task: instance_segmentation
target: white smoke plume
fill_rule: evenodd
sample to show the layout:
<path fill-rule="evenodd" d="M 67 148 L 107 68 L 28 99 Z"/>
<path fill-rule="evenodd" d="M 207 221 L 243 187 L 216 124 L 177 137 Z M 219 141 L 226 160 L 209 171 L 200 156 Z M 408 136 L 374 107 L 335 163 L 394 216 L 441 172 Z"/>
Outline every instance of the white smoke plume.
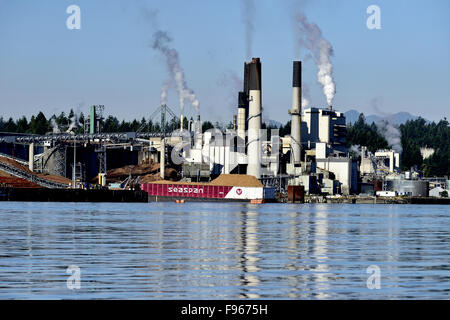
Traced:
<path fill-rule="evenodd" d="M 243 80 L 235 71 L 229 70 L 220 75 L 220 76 L 217 80 L 217 85 L 224 88 L 226 93 L 225 100 L 227 106 L 226 110 L 223 110 L 218 118 L 225 121 L 232 118 L 232 114 L 237 110 L 238 100 L 238 92 L 242 91 L 243 85 Z"/>
<path fill-rule="evenodd" d="M 79 103 L 78 104 L 75 111 L 74 112 L 73 116 L 69 118 L 70 123 L 68 128 L 66 131 L 66 133 L 70 133 L 74 128 L 78 128 L 79 126 L 79 119 L 81 115 L 81 109 L 85 104 L 83 101 Z"/>
<path fill-rule="evenodd" d="M 302 83 L 302 99 L 301 104 L 302 102 L 302 109 L 308 107 L 310 103 L 310 95 L 309 86 L 304 83 Z"/>
<path fill-rule="evenodd" d="M 51 118 L 50 123 L 50 124 L 52 128 L 52 132 L 55 134 L 59 134 L 61 132 L 54 118 Z"/>
<path fill-rule="evenodd" d="M 165 31 L 158 30 L 154 33 L 153 37 L 152 48 L 162 53 L 166 61 L 169 73 L 172 79 L 175 83 L 178 94 L 180 107 L 183 114 L 185 101 L 188 100 L 198 113 L 200 104 L 193 90 L 188 87 L 185 80 L 185 76 L 184 71 L 181 66 L 178 52 L 176 49 L 169 47 L 172 40 Z"/>
<path fill-rule="evenodd" d="M 241 0 L 241 9 L 243 22 L 245 26 L 245 32 L 246 56 L 248 60 L 252 57 L 253 34 L 255 29 L 253 23 L 254 20 L 255 4 L 253 0 Z"/>
<path fill-rule="evenodd" d="M 350 151 L 352 151 L 358 156 L 362 155 L 361 154 L 361 146 L 359 145 L 353 145 L 350 147 Z"/>
<path fill-rule="evenodd" d="M 301 13 L 299 13 L 296 18 L 296 23 L 300 29 L 298 33 L 300 43 L 306 47 L 311 53 L 318 68 L 318 74 L 317 72 L 318 81 L 322 86 L 323 92 L 326 97 L 328 105 L 331 106 L 336 92 L 335 83 L 333 77 L 333 66 L 331 62 L 331 58 L 333 55 L 333 49 L 330 43 L 324 38 L 320 29 L 315 23 L 309 23 L 306 17 Z"/>
<path fill-rule="evenodd" d="M 164 82 L 161 88 L 161 92 L 160 99 L 161 105 L 167 105 L 167 98 L 169 86 L 169 82 L 167 81 L 165 82 Z"/>
<path fill-rule="evenodd" d="M 392 148 L 394 150 L 397 152 L 402 153 L 401 137 L 401 133 L 397 126 L 395 125 L 387 119 L 382 119 L 380 122 L 376 123 L 379 133 L 385 138 L 388 143 Z"/>
<path fill-rule="evenodd" d="M 382 119 L 378 122 L 376 124 L 378 131 L 386 140 L 393 150 L 397 152 L 402 153 L 401 137 L 401 133 L 398 127 L 392 120 L 392 115 L 388 113 L 382 112 L 380 106 L 382 103 L 382 99 L 378 97 L 372 99 L 370 103 L 372 107 L 376 113 L 382 116 Z"/>
<path fill-rule="evenodd" d="M 243 85 L 243 80 L 236 72 L 229 70 L 231 71 L 224 72 L 217 81 L 218 86 L 226 87 L 228 92 L 227 96 L 227 100 L 231 110 L 237 107 L 238 99 L 238 91 L 242 91 Z"/>
<path fill-rule="evenodd" d="M 71 132 L 73 128 L 78 127 L 78 118 L 76 114 L 75 113 L 73 117 L 69 118 L 70 122 L 70 124 L 67 130 L 65 131 L 68 133 L 70 133 Z"/>

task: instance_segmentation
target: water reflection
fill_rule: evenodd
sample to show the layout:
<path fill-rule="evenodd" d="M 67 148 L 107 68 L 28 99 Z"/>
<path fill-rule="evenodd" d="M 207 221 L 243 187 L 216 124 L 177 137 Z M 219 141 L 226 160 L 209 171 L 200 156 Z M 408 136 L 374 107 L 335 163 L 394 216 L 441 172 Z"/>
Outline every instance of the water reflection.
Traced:
<path fill-rule="evenodd" d="M 326 292 L 330 287 L 329 283 L 328 274 L 329 269 L 327 264 L 328 256 L 327 258 L 328 244 L 327 240 L 328 230 L 328 217 L 327 212 L 320 210 L 315 214 L 314 225 L 313 223 L 314 229 L 313 233 L 314 239 L 314 243 L 313 252 L 312 256 L 317 264 L 314 268 L 314 285 L 316 289 L 317 293 L 317 298 L 322 299 L 329 298 L 329 294 Z"/>
<path fill-rule="evenodd" d="M 245 298 L 256 299 L 260 297 L 256 290 L 251 287 L 255 287 L 260 284 L 260 280 L 258 278 L 257 273 L 260 269 L 257 265 L 259 260 L 258 256 L 258 236 L 257 238 L 258 230 L 258 213 L 250 206 L 247 212 L 241 212 L 241 217 L 239 225 L 240 232 L 239 233 L 240 237 L 237 250 L 241 254 L 239 262 L 239 267 L 242 272 L 240 276 L 240 291 L 239 298 Z"/>
<path fill-rule="evenodd" d="M 1 203 L 0 211 L 0 298 L 95 298 L 108 299 L 127 298 L 150 299 L 241 299 L 276 298 L 305 299 L 357 299 L 448 298 L 450 290 L 448 270 L 450 216 L 446 206 L 320 205 L 288 205 L 206 204 L 95 204 Z M 77 291 L 68 290 L 66 268 L 74 263 L 82 268 L 82 289 Z M 381 267 L 381 290 L 369 290 L 366 286 L 366 268 L 373 263 Z"/>

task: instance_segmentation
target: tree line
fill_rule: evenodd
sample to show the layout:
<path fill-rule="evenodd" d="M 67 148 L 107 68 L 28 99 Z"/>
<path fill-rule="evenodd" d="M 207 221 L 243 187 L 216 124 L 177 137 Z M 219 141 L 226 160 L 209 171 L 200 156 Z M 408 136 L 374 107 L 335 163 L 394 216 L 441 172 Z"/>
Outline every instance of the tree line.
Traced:
<path fill-rule="evenodd" d="M 450 130 L 449 123 L 446 118 L 437 122 L 428 122 L 419 117 L 415 120 L 410 120 L 399 126 L 401 137 L 402 153 L 401 162 L 402 170 L 408 170 L 414 166 L 424 171 L 426 176 L 450 176 Z M 84 123 L 86 119 L 83 113 L 77 116 L 72 109 L 67 114 L 62 112 L 58 115 L 52 115 L 48 120 L 42 112 L 32 116 L 29 121 L 24 115 L 15 121 L 12 117 L 7 120 L 0 116 L 0 132 L 20 133 L 45 134 L 57 131 L 65 132 L 69 129 L 75 133 L 84 133 Z M 375 123 L 367 124 L 364 115 L 360 114 L 359 119 L 353 124 L 348 124 L 346 142 L 349 148 L 356 145 L 365 146 L 373 153 L 380 149 L 386 149 L 391 147 L 381 133 Z M 110 115 L 102 121 L 102 132 L 161 132 L 161 125 L 159 121 L 147 120 L 143 118 L 139 121 L 135 119 L 131 121 L 119 120 L 114 116 Z M 202 132 L 212 128 L 216 128 L 221 130 L 233 128 L 232 121 L 225 125 L 218 122 L 203 121 L 202 126 Z M 167 133 L 180 128 L 180 120 L 175 117 L 165 123 Z M 435 150 L 432 156 L 424 160 L 419 149 L 426 146 Z M 290 135 L 291 122 L 289 121 L 284 125 L 278 128 L 280 136 Z M 266 129 L 277 128 L 263 123 L 261 128 Z M 184 129 L 188 128 L 188 121 L 184 121 Z M 268 130 L 269 138 L 270 140 L 270 130 Z"/>
<path fill-rule="evenodd" d="M 70 128 L 70 132 L 78 134 L 85 133 L 85 122 L 89 119 L 81 112 L 78 116 L 71 108 L 69 113 L 61 112 L 58 116 L 54 114 L 47 119 L 43 112 L 39 112 L 36 116 L 34 114 L 28 121 L 27 117 L 23 116 L 16 120 L 11 117 L 7 120 L 0 116 L 0 132 L 17 133 L 26 133 L 43 135 L 56 132 L 67 132 Z M 147 120 L 143 118 L 139 121 L 135 119 L 131 121 L 119 120 L 116 116 L 109 115 L 101 122 L 101 132 L 107 132 L 111 133 L 122 132 L 149 132 L 154 133 L 162 131 L 161 125 L 160 121 Z M 177 117 L 165 121 L 165 128 L 166 132 L 172 132 L 180 127 L 180 121 Z M 208 121 L 206 121 L 201 124 L 203 132 L 211 128 L 223 128 L 218 122 L 215 125 Z M 189 118 L 182 125 L 187 130 Z"/>
<path fill-rule="evenodd" d="M 424 119 L 420 117 L 415 120 L 409 120 L 398 127 L 401 135 L 401 144 L 402 148 L 401 163 L 402 170 L 408 170 L 414 166 L 423 171 L 426 176 L 450 176 L 450 130 L 449 123 L 445 117 L 437 123 L 433 122 L 428 122 Z M 375 123 L 370 124 L 366 124 L 364 115 L 360 114 L 359 119 L 353 124 L 347 125 L 347 133 L 346 142 L 348 147 L 356 145 L 365 146 L 373 153 L 377 150 L 391 147 L 381 133 Z M 433 148 L 435 151 L 432 156 L 424 160 L 420 149 L 423 147 Z"/>

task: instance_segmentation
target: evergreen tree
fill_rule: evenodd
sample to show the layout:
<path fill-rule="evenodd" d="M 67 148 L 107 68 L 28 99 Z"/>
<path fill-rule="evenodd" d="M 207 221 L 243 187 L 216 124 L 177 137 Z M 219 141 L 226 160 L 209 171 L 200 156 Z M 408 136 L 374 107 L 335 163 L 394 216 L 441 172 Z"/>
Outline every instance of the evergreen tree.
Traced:
<path fill-rule="evenodd" d="M 10 117 L 8 121 L 3 125 L 3 131 L 6 132 L 14 133 L 17 132 L 17 126 L 12 117 Z"/>
<path fill-rule="evenodd" d="M 18 120 L 17 123 L 17 127 L 16 132 L 21 133 L 28 133 L 30 129 L 29 126 L 28 122 L 25 116 L 24 116 Z"/>
<path fill-rule="evenodd" d="M 119 128 L 120 124 L 118 119 L 115 117 L 110 115 L 104 122 L 103 127 L 103 131 L 106 132 L 112 133 L 119 132 Z"/>
<path fill-rule="evenodd" d="M 354 145 L 366 146 L 370 152 L 374 153 L 376 151 L 380 149 L 386 149 L 389 147 L 388 143 L 384 137 L 378 132 L 377 126 L 373 123 L 369 126 L 365 121 L 364 114 L 360 113 L 358 120 L 354 124 L 350 124 L 347 126 L 346 141 L 347 147 L 349 148 Z"/>
<path fill-rule="evenodd" d="M 32 117 L 30 124 L 31 132 L 34 134 L 38 134 L 43 135 L 47 133 L 50 129 L 49 123 L 48 122 L 45 116 L 42 112 L 39 112 L 36 118 Z"/>
<path fill-rule="evenodd" d="M 205 132 L 210 129 L 214 128 L 214 126 L 210 121 L 206 121 L 202 123 L 202 132 Z"/>
<path fill-rule="evenodd" d="M 85 116 L 84 116 L 83 112 L 81 112 L 78 119 L 79 124 L 78 133 L 84 133 Z"/>

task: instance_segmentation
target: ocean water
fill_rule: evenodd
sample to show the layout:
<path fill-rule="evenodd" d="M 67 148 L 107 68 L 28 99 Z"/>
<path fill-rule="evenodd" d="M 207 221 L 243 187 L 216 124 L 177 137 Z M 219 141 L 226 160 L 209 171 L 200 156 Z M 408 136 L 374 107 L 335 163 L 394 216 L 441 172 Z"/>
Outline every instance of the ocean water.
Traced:
<path fill-rule="evenodd" d="M 34 203 L 0 202 L 0 299 L 450 299 L 450 207 L 434 205 L 283 204 L 254 205 L 239 203 L 113 203 Z"/>

